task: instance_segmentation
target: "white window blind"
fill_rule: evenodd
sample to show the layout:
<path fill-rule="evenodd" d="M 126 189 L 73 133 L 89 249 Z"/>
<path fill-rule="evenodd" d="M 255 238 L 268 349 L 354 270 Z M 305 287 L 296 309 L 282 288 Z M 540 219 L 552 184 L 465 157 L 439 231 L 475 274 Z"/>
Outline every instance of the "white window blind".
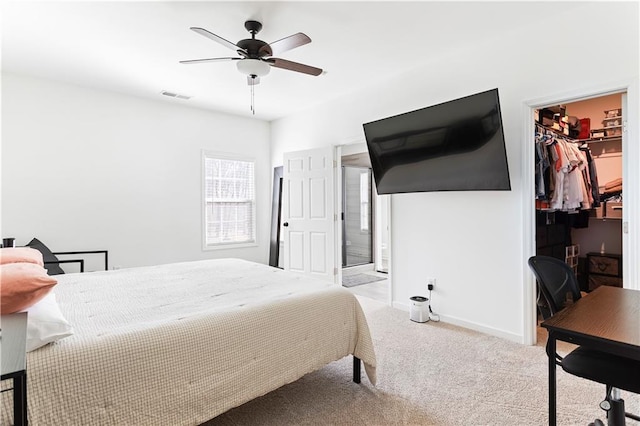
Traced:
<path fill-rule="evenodd" d="M 255 243 L 255 194 L 254 161 L 245 159 L 227 158 L 220 155 L 204 153 L 204 199 L 205 247 L 211 247 L 225 245 Z"/>

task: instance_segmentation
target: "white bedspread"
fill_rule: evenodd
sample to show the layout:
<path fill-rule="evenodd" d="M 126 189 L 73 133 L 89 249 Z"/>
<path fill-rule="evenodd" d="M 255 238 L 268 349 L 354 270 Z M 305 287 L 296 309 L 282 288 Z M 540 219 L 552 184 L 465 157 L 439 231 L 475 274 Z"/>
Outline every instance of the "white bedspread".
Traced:
<path fill-rule="evenodd" d="M 352 354 L 363 360 L 369 380 L 375 384 L 375 355 L 366 320 L 357 299 L 343 288 L 259 264 L 237 259 L 222 259 L 60 276 L 55 291 L 62 311 L 74 328 L 75 335 L 27 354 L 29 425 L 197 425 L 241 404 L 293 381 L 331 362 Z M 7 404 L 3 404 L 3 420 L 7 419 Z"/>

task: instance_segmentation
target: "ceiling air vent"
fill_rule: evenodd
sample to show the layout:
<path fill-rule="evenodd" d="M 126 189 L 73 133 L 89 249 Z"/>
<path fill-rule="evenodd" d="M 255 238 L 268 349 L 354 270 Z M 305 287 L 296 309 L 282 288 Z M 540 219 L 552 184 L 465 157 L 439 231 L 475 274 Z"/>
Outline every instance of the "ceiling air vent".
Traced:
<path fill-rule="evenodd" d="M 192 97 L 190 96 L 184 95 L 171 92 L 167 91 L 162 91 L 161 94 L 166 96 L 176 98 L 186 100 L 188 100 Z"/>

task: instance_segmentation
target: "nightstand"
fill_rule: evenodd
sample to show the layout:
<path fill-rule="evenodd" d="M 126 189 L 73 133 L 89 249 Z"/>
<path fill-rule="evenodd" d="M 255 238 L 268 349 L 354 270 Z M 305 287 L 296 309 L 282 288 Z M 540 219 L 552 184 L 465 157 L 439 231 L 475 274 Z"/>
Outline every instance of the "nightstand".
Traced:
<path fill-rule="evenodd" d="M 589 291 L 594 291 L 598 286 L 604 285 L 618 287 L 623 287 L 622 276 L 622 255 L 618 254 L 598 253 L 587 253 L 587 279 Z"/>
<path fill-rule="evenodd" d="M 25 312 L 0 316 L 0 325 L 1 329 L 0 342 L 1 359 L 0 366 L 0 380 L 13 380 L 14 426 L 23 426 L 28 424 L 27 415 L 27 387 L 26 364 L 26 347 L 27 313 Z"/>

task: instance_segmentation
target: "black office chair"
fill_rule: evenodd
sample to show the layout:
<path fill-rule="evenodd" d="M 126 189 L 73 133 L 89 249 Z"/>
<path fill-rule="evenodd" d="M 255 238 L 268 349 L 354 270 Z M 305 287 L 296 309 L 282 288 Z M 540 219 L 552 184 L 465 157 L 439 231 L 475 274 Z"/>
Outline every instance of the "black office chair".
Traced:
<path fill-rule="evenodd" d="M 607 412 L 608 426 L 617 426 L 625 424 L 625 417 L 640 421 L 640 417 L 630 413 L 625 413 L 624 402 L 620 397 L 620 389 L 635 393 L 640 395 L 640 362 L 627 358 L 594 350 L 584 346 L 580 346 L 564 357 L 554 353 L 557 365 L 561 366 L 563 370 L 571 374 L 606 385 L 606 393 L 605 400 L 600 403 L 600 407 Z M 531 256 L 528 263 L 538 282 L 540 290 L 547 303 L 550 317 L 565 308 L 569 302 L 569 297 L 574 302 L 580 299 L 581 295 L 576 278 L 571 267 L 561 260 L 546 256 Z M 600 420 L 596 420 L 592 425 L 604 425 Z"/>

